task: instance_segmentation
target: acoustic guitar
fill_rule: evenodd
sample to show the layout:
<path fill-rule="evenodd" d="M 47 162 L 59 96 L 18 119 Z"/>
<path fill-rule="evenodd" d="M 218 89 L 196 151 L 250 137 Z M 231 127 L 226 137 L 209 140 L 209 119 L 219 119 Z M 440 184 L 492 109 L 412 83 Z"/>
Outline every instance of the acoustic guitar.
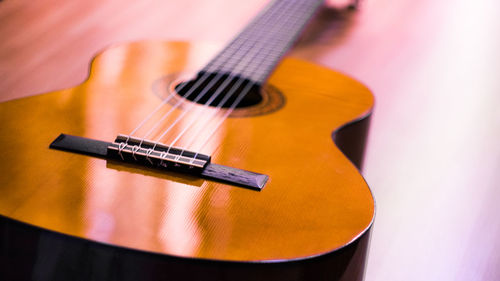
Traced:
<path fill-rule="evenodd" d="M 213 57 L 216 45 L 179 42 L 140 42 L 111 47 L 93 60 L 89 78 L 77 87 L 0 103 L 0 280 L 362 280 L 369 233 L 374 216 L 374 199 L 359 171 L 373 97 L 364 85 L 342 74 L 298 59 L 282 58 L 323 1 L 316 0 L 277 0 L 272 2 L 234 39 Z"/>

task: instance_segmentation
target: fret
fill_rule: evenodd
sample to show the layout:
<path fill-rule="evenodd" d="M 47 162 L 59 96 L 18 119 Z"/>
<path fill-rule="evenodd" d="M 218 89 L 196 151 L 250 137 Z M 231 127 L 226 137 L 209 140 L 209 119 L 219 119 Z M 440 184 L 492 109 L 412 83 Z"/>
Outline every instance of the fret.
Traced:
<path fill-rule="evenodd" d="M 257 83 L 262 84 L 286 52 L 292 45 L 308 21 L 324 0 L 274 0 L 260 14 L 213 59 L 202 69 L 202 72 L 217 72 L 228 73 L 249 79 Z"/>

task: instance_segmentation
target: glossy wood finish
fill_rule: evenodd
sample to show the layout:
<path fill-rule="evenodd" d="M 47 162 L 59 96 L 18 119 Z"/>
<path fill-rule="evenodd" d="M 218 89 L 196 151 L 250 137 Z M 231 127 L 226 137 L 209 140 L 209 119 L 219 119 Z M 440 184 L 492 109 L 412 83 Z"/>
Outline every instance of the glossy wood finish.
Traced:
<path fill-rule="evenodd" d="M 488 0 L 471 1 L 467 0 L 422 1 L 406 0 L 363 0 L 357 13 L 348 13 L 332 9 L 337 0 L 329 0 L 330 6 L 322 10 L 291 55 L 348 73 L 368 85 L 376 95 L 376 106 L 372 119 L 364 167 L 364 174 L 376 196 L 377 210 L 371 241 L 366 281 L 406 280 L 467 281 L 500 279 L 500 219 L 498 160 L 500 156 L 499 74 L 500 24 L 500 1 Z M 22 0 L 13 1 L 3 0 L 0 4 L 0 98 L 6 100 L 77 85 L 87 76 L 89 63 L 95 53 L 112 44 L 148 39 L 227 42 L 268 0 L 179 0 L 159 1 L 99 0 L 77 1 L 53 0 L 36 1 Z"/>
<path fill-rule="evenodd" d="M 299 60 L 286 59 L 271 78 L 270 83 L 280 90 L 287 99 L 284 107 L 273 113 L 242 118 L 229 118 L 201 151 L 212 155 L 212 162 L 267 174 L 271 177 L 265 188 L 260 192 L 203 180 L 195 177 L 138 168 L 75 154 L 47 149 L 49 144 L 60 132 L 103 140 L 112 140 L 117 134 L 130 131 L 162 100 L 152 92 L 152 84 L 163 76 L 187 69 L 197 69 L 215 49 L 211 46 L 181 43 L 139 42 L 115 47 L 95 58 L 89 80 L 75 88 L 7 102 L 0 104 L 1 146 L 10 148 L 0 152 L 2 166 L 0 210 L 2 215 L 44 228 L 71 235 L 120 246 L 176 256 L 229 261 L 272 261 L 302 259 L 330 252 L 347 245 L 367 230 L 372 223 L 374 208 L 371 193 L 358 171 L 333 144 L 330 134 L 336 128 L 369 112 L 373 102 L 370 92 L 361 84 L 345 76 Z M 207 116 L 202 106 L 197 105 L 166 140 L 173 139 L 184 123 L 198 115 L 198 111 Z M 217 122 L 217 118 L 202 129 L 201 140 Z M 165 122 L 164 128 L 184 111 L 176 109 L 172 119 Z M 181 138 L 178 145 L 189 144 L 189 138 Z M 141 136 L 148 129 L 141 129 L 137 135 Z"/>

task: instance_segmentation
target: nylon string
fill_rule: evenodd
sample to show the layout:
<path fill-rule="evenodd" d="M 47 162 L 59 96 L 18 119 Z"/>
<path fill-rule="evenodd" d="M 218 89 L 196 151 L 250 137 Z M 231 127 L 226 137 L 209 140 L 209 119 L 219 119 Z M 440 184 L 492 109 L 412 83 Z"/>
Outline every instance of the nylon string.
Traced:
<path fill-rule="evenodd" d="M 187 83 L 180 85 L 178 90 L 173 92 L 168 96 L 149 114 L 142 120 L 136 128 L 129 133 L 128 138 L 133 135 L 151 119 L 154 115 L 174 97 L 175 97 L 176 93 L 182 91 L 186 87 Z M 246 38 L 242 41 L 238 35 L 224 50 L 225 51 L 220 53 L 226 53 L 228 49 L 231 49 L 230 57 L 232 57 L 239 49 L 248 39 Z M 269 21 L 269 14 L 265 13 L 269 9 L 274 5 L 275 4 L 271 5 L 266 9 L 262 11 L 261 15 L 257 16 L 256 19 L 249 24 L 249 27 L 255 26 L 259 19 L 267 17 L 266 22 Z M 198 81 L 200 81 L 191 87 L 196 88 L 200 86 L 208 77 L 209 79 L 209 74 L 205 73 Z M 181 96 L 181 100 L 189 96 L 192 92 L 192 91 Z M 232 48 L 235 42 L 239 43 L 239 47 L 235 49 Z M 152 129 L 142 138 L 145 138 L 151 133 L 154 129 Z M 211 61 L 208 65 L 209 66 L 213 65 Z M 245 31 L 244 29 L 240 34 L 244 33 Z M 159 124 L 162 120 L 158 121 Z"/>
<path fill-rule="evenodd" d="M 277 31 L 280 26 L 274 25 L 270 32 L 263 35 L 264 40 L 254 41 L 251 47 L 245 52 L 244 56 L 246 60 L 240 60 L 236 66 L 232 69 L 237 73 L 250 65 L 252 60 L 259 54 L 260 49 L 256 48 L 265 44 L 266 39 L 274 35 L 275 31 Z M 223 82 L 223 84 L 219 86 L 208 101 L 204 103 L 202 109 L 198 113 L 195 118 L 192 119 L 169 145 L 169 147 L 173 147 L 180 138 L 195 122 L 202 113 L 206 111 L 211 103 L 222 93 L 237 76 L 229 75 Z M 191 109 L 195 107 L 195 103 L 191 103 L 189 109 L 184 110 L 184 111 L 167 130 L 164 131 L 157 141 L 161 140 L 175 124 L 181 120 Z M 212 112 L 218 112 L 224 103 L 222 101 L 226 101 L 231 97 L 232 93 L 228 93 Z M 243 76 L 236 80 L 236 84 L 230 89 L 235 90 L 246 80 Z M 210 87 L 205 87 L 199 97 L 204 96 L 210 89 Z M 288 10 L 286 9 L 276 18 L 278 19 L 285 15 Z M 250 52 L 254 52 L 249 56 L 245 56 Z"/>
<path fill-rule="evenodd" d="M 183 97 L 172 107 L 161 118 L 141 139 L 139 146 L 137 146 L 136 150 L 141 147 L 144 140 L 151 133 L 177 108 L 196 90 L 197 90 L 202 83 L 211 75 L 207 72 L 188 90 L 188 92 L 180 97 Z M 223 75 L 222 73 L 218 73 L 194 100 L 189 104 L 189 108 L 184 111 L 161 135 L 157 140 L 153 142 L 154 144 L 153 148 L 148 151 L 149 155 L 153 151 L 160 142 L 159 142 L 180 120 L 184 115 L 194 107 L 196 102 L 202 98 L 214 84 L 218 82 Z M 165 99 L 155 110 L 155 111 L 147 116 L 148 120 L 144 120 L 141 124 L 130 133 L 129 137 L 141 127 L 163 106 L 177 93 L 173 92 L 170 96 Z M 235 50 L 233 47 L 233 55 L 229 57 L 226 61 L 231 61 L 231 58 L 241 56 L 241 54 L 234 55 L 243 47 L 249 47 L 243 43 L 249 42 L 248 38 L 244 38 L 244 40 L 235 40 L 239 45 Z M 274 19 L 275 12 L 283 12 L 276 8 L 270 13 L 263 14 L 264 23 L 268 23 Z M 253 36 L 261 34 L 266 30 L 260 29 L 255 30 L 251 30 Z M 186 82 L 185 84 L 181 85 L 177 92 L 181 91 L 187 84 Z M 251 48 L 246 48 L 245 54 L 253 49 Z M 234 74 L 230 72 L 229 77 L 235 78 Z M 282 6 L 282 2 L 278 1 L 277 4 Z M 220 93 L 223 89 L 218 89 Z M 126 145 L 129 139 L 125 143 Z M 209 105 L 211 101 L 207 104 Z"/>
<path fill-rule="evenodd" d="M 232 68 L 227 77 L 210 98 L 204 104 L 202 108 L 184 129 L 175 138 L 168 147 L 167 154 L 172 146 L 177 142 L 208 108 L 213 102 L 229 85 L 240 73 L 240 71 L 246 68 L 252 68 L 250 77 L 259 70 L 259 66 L 266 63 L 266 60 L 261 60 L 259 64 L 252 64 L 252 60 L 257 57 L 266 46 L 257 49 L 257 47 L 264 45 L 268 38 L 272 36 L 290 21 L 294 20 L 294 17 L 289 17 L 286 21 L 274 26 L 259 40 L 255 40 L 251 46 L 245 45 L 248 39 L 240 40 L 236 38 L 231 45 L 225 48 L 231 47 L 233 53 L 225 62 L 232 62 L 232 58 L 237 57 L 233 54 L 240 52 L 242 46 L 246 47 L 243 58 L 236 63 Z M 244 81 L 248 81 L 245 73 L 244 77 L 239 77 L 236 82 L 229 91 L 211 112 L 209 118 L 205 118 L 185 147 L 190 147 L 201 132 L 204 127 L 203 125 L 210 123 L 220 111 L 222 107 L 240 87 Z M 148 151 L 148 155 L 152 152 L 161 139 L 194 107 L 196 102 L 200 100 L 223 76 L 222 71 L 217 73 L 216 77 L 211 80 L 207 86 L 203 88 L 196 98 L 192 102 L 177 118 L 158 138 L 154 143 L 154 147 Z M 259 83 L 251 80 L 240 93 L 213 129 L 201 143 L 197 151 L 205 146 L 208 141 L 217 130 L 223 122 L 234 110 L 241 101 L 248 93 L 255 84 Z M 139 147 L 141 146 L 145 138 L 151 134 L 171 112 L 186 100 L 194 91 L 198 89 L 203 82 L 210 77 L 210 72 L 206 71 L 187 92 L 179 100 L 168 112 L 164 114 L 158 122 L 145 134 L 140 143 Z M 135 133 L 156 113 L 172 99 L 176 93 L 174 90 L 169 96 L 162 101 L 129 135 L 128 138 Z M 263 14 L 260 19 L 266 23 L 272 20 L 276 20 L 282 17 L 289 12 L 290 6 L 283 9 L 274 8 L 272 12 Z M 262 29 L 250 30 L 253 36 L 261 34 L 267 30 Z M 177 92 L 179 92 L 189 83 L 184 83 L 178 87 Z M 207 66 L 207 68 L 213 67 L 217 60 L 212 60 Z M 281 42 L 277 40 L 272 44 L 266 44 L 274 47 Z M 275 19 L 273 16 L 277 11 L 281 12 Z M 182 149 L 181 153 L 176 157 L 179 158 L 186 149 Z M 269 57 L 272 53 L 267 53 L 265 58 Z M 252 53 L 251 56 L 244 56 L 248 53 Z M 196 160 L 197 152 L 192 161 Z M 225 63 L 219 63 L 220 66 Z M 273 7 L 274 4 L 268 7 Z M 237 54 L 241 57 L 242 54 Z"/>
<path fill-rule="evenodd" d="M 190 139 L 190 141 L 183 147 L 185 147 L 182 151 L 189 148 L 199 135 L 204 128 L 203 125 L 210 123 L 220 111 L 223 105 L 234 95 L 241 85 L 246 79 L 238 79 L 221 101 L 217 105 L 208 117 L 204 119 L 201 124 Z M 208 135 L 197 150 L 193 150 L 196 154 L 192 160 L 193 162 L 198 154 L 197 151 L 202 148 L 213 135 L 219 127 L 247 94 L 257 82 L 252 81 L 247 84 L 236 98 L 215 127 Z M 260 64 L 251 64 L 251 62 L 256 56 L 260 55 L 260 49 L 255 51 L 252 57 L 247 57 L 247 63 L 243 67 L 251 67 L 250 76 L 259 71 L 259 66 L 265 63 L 265 60 L 261 60 Z M 170 145 L 171 148 L 179 138 L 186 132 L 188 128 L 194 124 L 196 120 L 194 117 L 189 124 L 184 129 L 174 140 Z M 265 38 L 273 36 L 275 31 L 279 31 L 281 27 L 280 25 L 274 25 Z M 265 44 L 266 39 L 261 41 L 261 43 L 266 45 L 266 47 L 273 47 L 281 42 L 275 41 L 275 44 Z M 202 112 L 198 112 L 197 116 L 198 116 L 212 103 L 207 101 L 203 108 Z M 289 21 L 293 21 L 294 19 L 289 17 L 283 24 L 288 24 Z M 270 56 L 272 55 L 268 53 L 266 57 Z M 285 14 L 290 11 L 286 10 Z M 283 13 L 280 17 L 284 15 Z M 223 89 L 220 89 L 221 92 Z"/>

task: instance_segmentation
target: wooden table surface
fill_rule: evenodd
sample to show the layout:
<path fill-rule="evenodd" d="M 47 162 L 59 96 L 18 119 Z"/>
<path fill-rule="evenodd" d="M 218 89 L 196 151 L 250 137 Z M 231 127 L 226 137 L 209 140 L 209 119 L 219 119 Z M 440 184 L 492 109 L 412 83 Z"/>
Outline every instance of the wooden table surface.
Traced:
<path fill-rule="evenodd" d="M 371 128 L 365 164 L 364 174 L 376 197 L 377 213 L 370 246 L 366 280 L 500 280 L 500 115 L 500 0 L 413 1 L 365 0 L 357 13 L 335 9 L 339 4 L 332 0 L 319 14 L 290 55 L 331 67 L 356 77 L 373 89 L 377 101 Z M 51 0 L 5 0 L 0 2 L 0 101 L 41 93 L 78 84 L 86 78 L 90 59 L 108 45 L 145 39 L 227 42 L 268 0 L 179 0 L 163 1 L 99 0 L 77 1 Z"/>

